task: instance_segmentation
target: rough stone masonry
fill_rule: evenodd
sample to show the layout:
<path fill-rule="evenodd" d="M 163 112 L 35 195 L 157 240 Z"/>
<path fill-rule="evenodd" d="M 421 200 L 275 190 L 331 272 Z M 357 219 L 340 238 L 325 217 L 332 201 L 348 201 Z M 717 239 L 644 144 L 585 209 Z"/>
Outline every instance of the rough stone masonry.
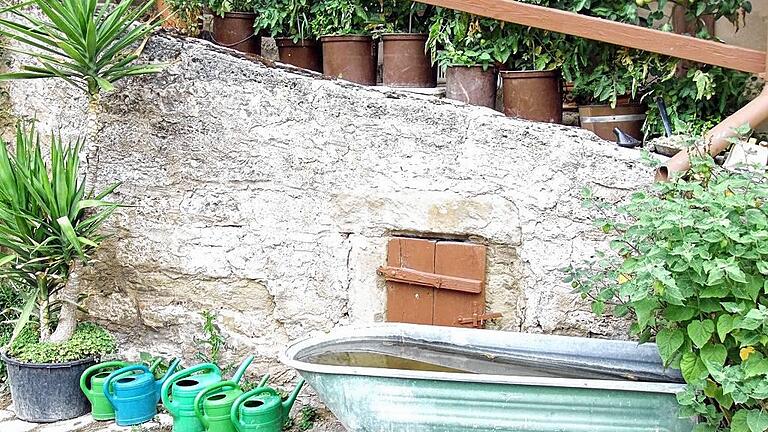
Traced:
<path fill-rule="evenodd" d="M 590 186 L 597 195 L 617 200 L 652 181 L 650 169 L 641 163 L 639 152 L 620 149 L 580 129 L 510 119 L 488 109 L 394 91 L 367 88 L 253 60 L 200 41 L 158 35 L 145 49 L 144 60 L 170 63 L 162 74 L 128 80 L 102 99 L 98 138 L 97 185 L 123 182 L 114 198 L 124 204 L 107 228 L 112 234 L 87 277 L 90 316 L 116 333 L 126 355 L 141 351 L 191 357 L 198 351 L 202 310 L 217 311 L 221 328 L 231 347 L 228 360 L 252 351 L 258 356 L 258 372 L 282 372 L 275 356 L 292 340 L 339 326 L 382 321 L 386 309 L 384 284 L 375 269 L 385 262 L 387 239 L 398 233 L 466 238 L 488 245 L 488 309 L 504 315 L 494 326 L 506 330 L 624 337 L 622 323 L 598 320 L 562 280 L 561 268 L 589 257 L 604 241 L 591 224 L 595 215 L 581 206 L 580 189 Z M 85 132 L 85 97 L 56 81 L 13 82 L 8 89 L 15 117 L 37 117 L 41 130 L 61 130 L 66 138 Z"/>

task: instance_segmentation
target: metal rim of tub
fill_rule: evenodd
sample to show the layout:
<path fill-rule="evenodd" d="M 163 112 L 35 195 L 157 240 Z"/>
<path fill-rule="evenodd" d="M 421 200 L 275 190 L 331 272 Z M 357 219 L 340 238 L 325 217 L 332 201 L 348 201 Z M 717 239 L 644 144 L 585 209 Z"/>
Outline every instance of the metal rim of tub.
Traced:
<path fill-rule="evenodd" d="M 423 340 L 427 337 L 440 338 L 441 334 L 446 334 L 445 327 L 392 323 L 355 327 L 346 327 L 333 330 L 329 333 L 302 339 L 292 344 L 279 355 L 279 360 L 284 364 L 298 371 L 322 374 L 365 376 L 419 380 L 453 381 L 533 386 L 560 387 L 675 394 L 684 390 L 685 384 L 679 383 L 649 382 L 610 380 L 517 376 L 511 375 L 473 374 L 446 372 L 418 371 L 399 369 L 327 365 L 306 362 L 295 359 L 301 352 L 319 344 L 337 341 L 343 337 L 354 339 L 377 337 L 391 337 L 395 336 L 410 340 Z M 481 335 L 492 336 L 502 333 L 506 336 L 545 337 L 565 344 L 578 338 L 566 336 L 530 334 L 482 330 Z M 467 332 L 475 341 L 478 335 L 477 330 L 450 328 L 454 332 Z M 630 341 L 605 341 L 617 345 L 621 344 L 638 346 Z"/>

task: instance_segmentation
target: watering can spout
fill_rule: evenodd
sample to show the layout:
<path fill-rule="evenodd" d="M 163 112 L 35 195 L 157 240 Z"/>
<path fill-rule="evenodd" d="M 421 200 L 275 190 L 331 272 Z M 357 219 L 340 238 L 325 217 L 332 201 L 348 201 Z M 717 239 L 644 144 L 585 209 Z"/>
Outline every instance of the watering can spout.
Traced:
<path fill-rule="evenodd" d="M 296 387 L 286 400 L 282 404 L 285 415 L 287 416 L 295 402 L 300 391 L 305 383 L 305 381 L 302 377 L 299 381 Z"/>
<path fill-rule="evenodd" d="M 248 368 L 254 359 L 254 355 L 251 355 L 246 358 L 243 361 L 233 376 L 232 379 L 235 383 L 239 383 Z"/>
<path fill-rule="evenodd" d="M 180 359 L 173 358 L 171 362 L 168 369 L 164 375 L 160 378 L 155 381 L 156 392 L 158 397 L 158 402 L 161 397 L 161 393 L 163 385 L 168 379 L 172 375 L 173 375 L 177 368 L 180 362 Z M 157 366 L 158 365 L 153 365 L 153 368 Z"/>

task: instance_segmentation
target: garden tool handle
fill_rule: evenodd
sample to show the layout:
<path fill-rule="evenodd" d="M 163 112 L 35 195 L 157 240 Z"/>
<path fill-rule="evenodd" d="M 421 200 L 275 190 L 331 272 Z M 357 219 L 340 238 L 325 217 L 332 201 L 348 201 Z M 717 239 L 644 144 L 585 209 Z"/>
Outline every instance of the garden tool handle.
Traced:
<path fill-rule="evenodd" d="M 172 414 L 176 415 L 178 412 L 177 408 L 170 396 L 170 391 L 173 384 L 177 381 L 200 371 L 209 370 L 217 372 L 221 371 L 214 363 L 202 363 L 175 373 L 165 380 L 161 388 L 161 399 L 163 404 Z"/>
<path fill-rule="evenodd" d="M 159 357 L 153 361 L 149 366 L 149 370 L 153 373 L 154 373 L 156 368 L 160 365 L 163 359 Z"/>
<path fill-rule="evenodd" d="M 112 396 L 111 387 L 112 381 L 116 378 L 128 372 L 139 370 L 143 371 L 145 373 L 151 373 L 148 367 L 144 365 L 130 365 L 112 372 L 105 380 L 103 384 L 103 392 L 105 396 L 114 407 L 114 400 Z"/>
<path fill-rule="evenodd" d="M 86 396 L 90 401 L 91 397 L 88 392 L 91 390 L 90 383 L 90 378 L 97 373 L 104 369 L 111 368 L 122 368 L 128 365 L 128 363 L 123 361 L 110 361 L 97 364 L 88 368 L 81 374 L 80 381 L 80 388 Z"/>
<path fill-rule="evenodd" d="M 237 389 L 241 387 L 235 381 L 221 381 L 210 386 L 198 393 L 194 400 L 193 406 L 195 414 L 207 430 L 209 426 L 208 417 L 204 410 L 204 401 L 208 396 L 224 387 L 229 387 L 233 389 Z"/>
<path fill-rule="evenodd" d="M 278 392 L 272 388 L 266 387 L 258 387 L 239 396 L 235 401 L 232 406 L 230 410 L 230 419 L 232 423 L 239 432 L 243 431 L 240 420 L 239 411 L 239 406 L 243 403 L 249 398 L 255 395 L 264 394 L 268 394 L 274 396 L 279 396 Z"/>
<path fill-rule="evenodd" d="M 243 361 L 233 376 L 232 381 L 239 383 L 244 375 L 247 369 L 250 365 L 254 359 L 254 355 L 251 355 L 246 358 Z"/>

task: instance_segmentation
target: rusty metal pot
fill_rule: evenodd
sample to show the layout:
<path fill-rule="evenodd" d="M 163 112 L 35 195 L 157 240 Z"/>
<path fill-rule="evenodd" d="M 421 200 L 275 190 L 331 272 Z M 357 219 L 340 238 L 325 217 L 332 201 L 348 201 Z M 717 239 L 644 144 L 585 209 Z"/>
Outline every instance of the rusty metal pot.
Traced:
<path fill-rule="evenodd" d="M 470 104 L 495 108 L 497 88 L 497 79 L 495 69 L 491 68 L 484 69 L 482 66 L 449 66 L 446 70 L 446 98 L 457 100 Z"/>
<path fill-rule="evenodd" d="M 257 55 L 261 55 L 261 39 L 260 35 L 255 34 L 253 28 L 256 14 L 248 12 L 231 12 L 224 14 L 224 17 L 214 15 L 213 24 L 213 40 L 216 44 L 243 52 Z"/>
<path fill-rule="evenodd" d="M 376 86 L 377 70 L 377 60 L 378 56 L 376 44 L 371 36 L 353 35 L 346 35 L 342 36 L 321 36 L 323 64 L 323 74 L 365 85 Z"/>
<path fill-rule="evenodd" d="M 322 72 L 322 52 L 320 44 L 316 40 L 301 39 L 295 42 L 292 37 L 276 37 L 275 42 L 278 49 L 279 57 L 281 62 L 305 69 Z"/>
<path fill-rule="evenodd" d="M 413 33 L 405 33 L 403 34 L 387 34 L 382 36 L 383 46 L 383 84 L 392 87 L 427 88 L 436 87 L 437 69 L 432 65 L 430 56 L 426 49 L 427 34 Z"/>
<path fill-rule="evenodd" d="M 579 109 L 581 127 L 593 132 L 601 138 L 610 141 L 615 141 L 614 128 L 618 128 L 628 135 L 641 140 L 643 137 L 642 127 L 646 117 L 646 110 L 645 106 L 637 104 L 631 104 L 629 105 L 619 105 L 613 108 L 609 105 L 599 105 L 581 106 Z"/>
<path fill-rule="evenodd" d="M 563 102 L 559 71 L 501 71 L 504 110 L 505 116 L 518 117 L 534 121 L 554 123 L 562 123 L 562 112 Z"/>

